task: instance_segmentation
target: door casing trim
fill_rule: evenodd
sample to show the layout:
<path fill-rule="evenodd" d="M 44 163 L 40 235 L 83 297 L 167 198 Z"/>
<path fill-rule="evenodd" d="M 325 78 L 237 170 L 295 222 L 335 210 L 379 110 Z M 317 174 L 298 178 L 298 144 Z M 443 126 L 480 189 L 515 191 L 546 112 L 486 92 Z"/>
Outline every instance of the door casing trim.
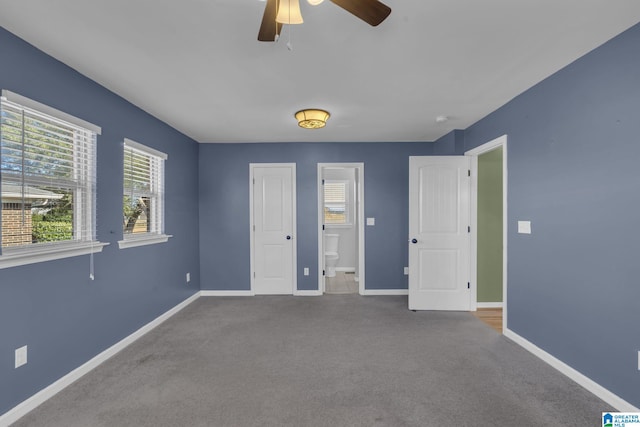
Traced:
<path fill-rule="evenodd" d="M 507 269 L 508 215 L 507 217 L 508 205 L 507 200 L 508 176 L 507 135 L 505 134 L 464 153 L 465 155 L 471 157 L 471 243 L 470 263 L 472 284 L 472 303 L 471 310 L 476 311 L 478 306 L 477 299 L 477 228 L 478 186 L 478 157 L 482 154 L 489 152 L 501 147 L 503 151 L 502 171 L 503 181 L 503 255 L 502 259 L 503 279 L 503 299 L 502 324 L 503 332 L 508 329 L 507 320 L 507 290 L 508 286 Z"/>
<path fill-rule="evenodd" d="M 323 232 L 322 228 L 323 222 L 323 211 L 322 207 L 324 203 L 322 196 L 322 172 L 324 168 L 352 168 L 356 169 L 358 179 L 356 189 L 356 203 L 359 203 L 360 208 L 357 213 L 358 241 L 358 271 L 359 295 L 365 295 L 365 228 L 364 213 L 365 209 L 364 188 L 364 162 L 357 163 L 317 163 L 317 182 L 318 216 L 317 220 L 318 236 L 318 290 L 321 295 L 325 293 L 325 279 L 322 273 L 324 265 L 324 251 Z"/>

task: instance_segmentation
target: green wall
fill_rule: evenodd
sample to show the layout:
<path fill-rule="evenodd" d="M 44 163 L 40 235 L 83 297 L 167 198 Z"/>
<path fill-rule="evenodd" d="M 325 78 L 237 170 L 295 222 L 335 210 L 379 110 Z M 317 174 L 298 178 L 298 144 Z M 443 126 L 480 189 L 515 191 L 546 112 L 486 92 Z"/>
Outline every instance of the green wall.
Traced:
<path fill-rule="evenodd" d="M 503 151 L 501 147 L 478 157 L 478 201 L 477 284 L 478 288 L 477 297 L 477 302 L 503 302 L 502 292 L 503 272 L 502 262 L 503 226 L 503 200 L 502 167 Z"/>

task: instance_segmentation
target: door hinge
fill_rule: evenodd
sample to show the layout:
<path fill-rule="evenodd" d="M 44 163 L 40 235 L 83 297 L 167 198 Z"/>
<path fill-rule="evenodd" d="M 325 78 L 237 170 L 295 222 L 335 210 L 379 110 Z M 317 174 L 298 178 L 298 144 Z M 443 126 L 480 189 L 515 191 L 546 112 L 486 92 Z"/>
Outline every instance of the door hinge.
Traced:
<path fill-rule="evenodd" d="M 325 270 L 323 270 L 322 273 L 323 276 L 325 276 Z"/>
<path fill-rule="evenodd" d="M 323 232 L 325 230 L 325 226 L 323 223 L 322 228 Z"/>
<path fill-rule="evenodd" d="M 472 176 L 471 175 L 471 171 L 469 168 L 468 173 L 468 177 Z"/>
<path fill-rule="evenodd" d="M 470 282 L 468 282 L 467 285 L 468 285 L 468 289 L 470 289 Z"/>
<path fill-rule="evenodd" d="M 255 229 L 255 225 L 253 225 L 253 230 L 255 233 L 256 227 Z"/>
<path fill-rule="evenodd" d="M 253 277 L 256 278 L 256 274 L 257 273 L 253 272 Z"/>
<path fill-rule="evenodd" d="M 255 178 L 253 178 L 253 185 L 255 185 Z"/>
<path fill-rule="evenodd" d="M 322 185 L 325 185 L 325 181 L 326 180 L 322 179 Z"/>
<path fill-rule="evenodd" d="M 470 233 L 471 229 L 469 225 L 468 228 L 468 233 Z"/>

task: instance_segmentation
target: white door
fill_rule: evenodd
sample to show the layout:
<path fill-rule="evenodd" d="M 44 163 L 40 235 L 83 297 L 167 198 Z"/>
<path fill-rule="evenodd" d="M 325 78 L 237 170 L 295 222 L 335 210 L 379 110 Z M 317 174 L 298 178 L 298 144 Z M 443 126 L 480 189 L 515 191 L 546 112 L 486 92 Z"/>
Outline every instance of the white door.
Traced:
<path fill-rule="evenodd" d="M 251 164 L 252 184 L 252 217 L 253 247 L 252 266 L 253 272 L 252 289 L 254 294 L 293 294 L 295 282 L 295 246 L 294 242 L 295 220 L 295 164 L 279 164 L 265 165 Z"/>
<path fill-rule="evenodd" d="M 468 311 L 470 307 L 469 229 L 470 223 L 470 195 L 469 158 L 464 156 L 439 156 L 417 157 L 411 156 L 410 161 L 409 178 L 409 310 L 455 310 Z"/>

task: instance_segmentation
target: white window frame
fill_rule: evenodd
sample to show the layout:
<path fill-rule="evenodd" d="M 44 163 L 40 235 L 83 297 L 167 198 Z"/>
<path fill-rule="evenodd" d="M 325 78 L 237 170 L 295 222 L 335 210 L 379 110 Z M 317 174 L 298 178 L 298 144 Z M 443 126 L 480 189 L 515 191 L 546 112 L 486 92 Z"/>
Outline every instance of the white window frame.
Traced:
<path fill-rule="evenodd" d="M 325 215 L 323 214 L 323 220 L 325 227 L 332 228 L 347 228 L 352 227 L 354 222 L 352 213 L 351 202 L 353 195 L 351 194 L 352 190 L 350 180 L 340 179 L 324 179 L 325 186 L 332 183 L 340 183 L 344 184 L 345 188 L 345 200 L 344 204 L 345 210 L 345 223 L 327 223 Z M 327 203 L 323 201 L 323 213 L 326 206 L 327 206 Z M 334 205 L 337 203 L 333 203 Z"/>
<path fill-rule="evenodd" d="M 97 136 L 101 134 L 101 128 L 95 125 L 56 109 L 7 90 L 2 90 L 1 101 L 17 104 L 23 108 L 31 110 L 55 120 L 65 122 L 73 126 L 79 127 L 94 134 L 93 142 L 89 149 L 94 150 L 90 160 L 79 161 L 73 164 L 83 176 L 84 186 L 82 190 L 89 200 L 83 200 L 79 197 L 74 197 L 74 208 L 75 212 L 74 235 L 73 240 L 32 244 L 0 248 L 0 269 L 76 256 L 101 252 L 103 247 L 109 244 L 96 241 L 95 200 L 96 160 Z M 84 216 L 79 214 L 84 212 Z"/>
<path fill-rule="evenodd" d="M 164 192 L 165 172 L 164 163 L 169 158 L 167 154 L 132 140 L 125 138 L 123 145 L 123 195 L 124 193 L 124 175 L 126 172 L 126 167 L 124 167 L 124 154 L 125 150 L 130 149 L 149 157 L 159 166 L 152 169 L 149 179 L 152 188 L 150 192 L 152 196 L 153 203 L 150 209 L 150 216 L 149 220 L 154 228 L 148 232 L 144 233 L 125 234 L 123 230 L 123 239 L 118 242 L 119 248 L 122 249 L 142 246 L 167 242 L 172 235 L 168 235 L 164 233 L 165 220 L 164 219 Z"/>

